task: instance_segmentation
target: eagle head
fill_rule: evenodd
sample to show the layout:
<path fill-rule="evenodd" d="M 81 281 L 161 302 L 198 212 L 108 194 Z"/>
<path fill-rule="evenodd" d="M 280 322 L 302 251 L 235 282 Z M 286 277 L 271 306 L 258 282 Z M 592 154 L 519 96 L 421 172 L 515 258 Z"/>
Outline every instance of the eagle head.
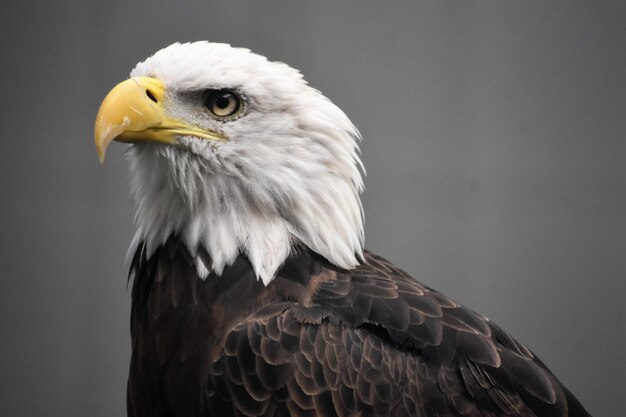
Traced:
<path fill-rule="evenodd" d="M 135 199 L 137 231 L 131 249 L 143 241 L 150 253 L 174 234 L 180 237 L 193 257 L 199 276 L 204 279 L 211 273 L 218 275 L 240 255 L 248 257 L 258 278 L 268 285 L 286 258 L 296 249 L 306 247 L 340 267 L 348 269 L 357 265 L 362 256 L 363 236 L 363 214 L 360 198 L 363 189 L 362 168 L 358 149 L 359 133 L 344 113 L 318 91 L 307 84 L 298 71 L 283 63 L 271 61 L 246 49 L 211 42 L 195 42 L 168 46 L 137 65 L 126 80 L 114 87 L 101 104 L 95 124 L 95 143 L 101 161 L 111 140 L 130 143 L 127 153 L 131 174 L 131 189 Z M 197 256 L 200 250 L 209 256 Z"/>

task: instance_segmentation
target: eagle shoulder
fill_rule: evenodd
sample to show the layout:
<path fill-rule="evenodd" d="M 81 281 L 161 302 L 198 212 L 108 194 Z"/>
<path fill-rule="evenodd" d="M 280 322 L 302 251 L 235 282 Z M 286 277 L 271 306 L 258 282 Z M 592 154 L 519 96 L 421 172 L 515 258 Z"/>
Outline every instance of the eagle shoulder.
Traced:
<path fill-rule="evenodd" d="M 350 271 L 338 269 L 319 259 L 316 274 L 310 276 L 307 296 L 302 299 L 267 304 L 246 318 L 227 335 L 221 356 L 213 362 L 208 390 L 211 407 L 220 408 L 228 404 L 243 415 L 382 416 L 396 415 L 429 416 L 513 415 L 518 416 L 586 416 L 584 409 L 528 348 L 517 341 L 488 319 L 424 285 L 379 256 L 366 252 L 364 264 Z M 284 269 L 278 278 L 285 279 Z"/>

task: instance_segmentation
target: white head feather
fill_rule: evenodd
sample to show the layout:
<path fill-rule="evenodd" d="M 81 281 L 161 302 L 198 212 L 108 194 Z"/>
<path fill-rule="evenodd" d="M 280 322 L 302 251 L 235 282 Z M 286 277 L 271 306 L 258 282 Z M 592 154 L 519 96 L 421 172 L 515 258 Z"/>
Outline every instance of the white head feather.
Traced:
<path fill-rule="evenodd" d="M 192 137 L 182 138 L 180 146 L 145 143 L 132 144 L 128 152 L 131 168 L 132 189 L 136 202 L 137 231 L 134 242 L 146 241 L 149 253 L 175 233 L 181 236 L 191 254 L 195 256 L 198 273 L 204 278 L 213 270 L 218 275 L 242 253 L 248 257 L 257 275 L 267 285 L 296 245 L 304 245 L 339 266 L 347 269 L 355 267 L 362 256 L 363 236 L 363 214 L 359 196 L 363 189 L 362 168 L 358 153 L 359 133 L 344 113 L 319 92 L 307 85 L 300 73 L 283 63 L 273 62 L 248 50 L 209 42 L 170 45 L 136 66 L 130 76 L 151 76 L 163 81 L 167 90 L 164 106 L 168 114 L 202 128 L 217 130 L 227 136 L 228 141 L 213 141 Z M 237 91 L 246 103 L 240 116 L 232 120 L 220 121 L 210 117 L 200 98 L 202 91 L 227 88 Z M 210 255 L 212 265 L 205 265 L 196 252 L 201 245 Z"/>

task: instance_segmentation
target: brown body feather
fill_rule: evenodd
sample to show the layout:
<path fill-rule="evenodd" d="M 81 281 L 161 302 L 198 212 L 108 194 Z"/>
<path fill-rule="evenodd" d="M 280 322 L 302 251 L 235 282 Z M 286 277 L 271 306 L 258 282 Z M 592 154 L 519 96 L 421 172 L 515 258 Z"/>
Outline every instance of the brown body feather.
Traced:
<path fill-rule="evenodd" d="M 198 279 L 191 256 L 175 236 L 146 260 L 144 247 L 139 245 L 130 270 L 134 278 L 131 325 L 133 350 L 128 387 L 128 416 L 176 416 L 414 416 L 588 416 L 581 405 L 528 349 L 487 319 L 423 285 L 382 258 L 366 252 L 364 264 L 351 271 L 341 270 L 307 249 L 290 256 L 268 287 L 257 281 L 249 261 L 242 255 L 218 277 L 211 275 L 205 280 Z"/>

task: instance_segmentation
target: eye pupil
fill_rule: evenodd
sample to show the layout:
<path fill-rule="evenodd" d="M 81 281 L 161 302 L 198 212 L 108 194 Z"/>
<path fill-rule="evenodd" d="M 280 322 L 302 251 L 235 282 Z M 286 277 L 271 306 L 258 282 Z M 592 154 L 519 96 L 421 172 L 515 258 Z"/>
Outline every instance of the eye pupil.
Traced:
<path fill-rule="evenodd" d="M 217 90 L 209 93 L 205 101 L 205 105 L 211 113 L 219 118 L 225 118 L 237 114 L 241 109 L 241 101 L 238 95 L 228 90 Z"/>
<path fill-rule="evenodd" d="M 215 103 L 217 107 L 221 108 L 219 109 L 224 109 L 228 107 L 230 103 L 230 94 L 226 94 L 221 97 L 218 98 Z"/>

